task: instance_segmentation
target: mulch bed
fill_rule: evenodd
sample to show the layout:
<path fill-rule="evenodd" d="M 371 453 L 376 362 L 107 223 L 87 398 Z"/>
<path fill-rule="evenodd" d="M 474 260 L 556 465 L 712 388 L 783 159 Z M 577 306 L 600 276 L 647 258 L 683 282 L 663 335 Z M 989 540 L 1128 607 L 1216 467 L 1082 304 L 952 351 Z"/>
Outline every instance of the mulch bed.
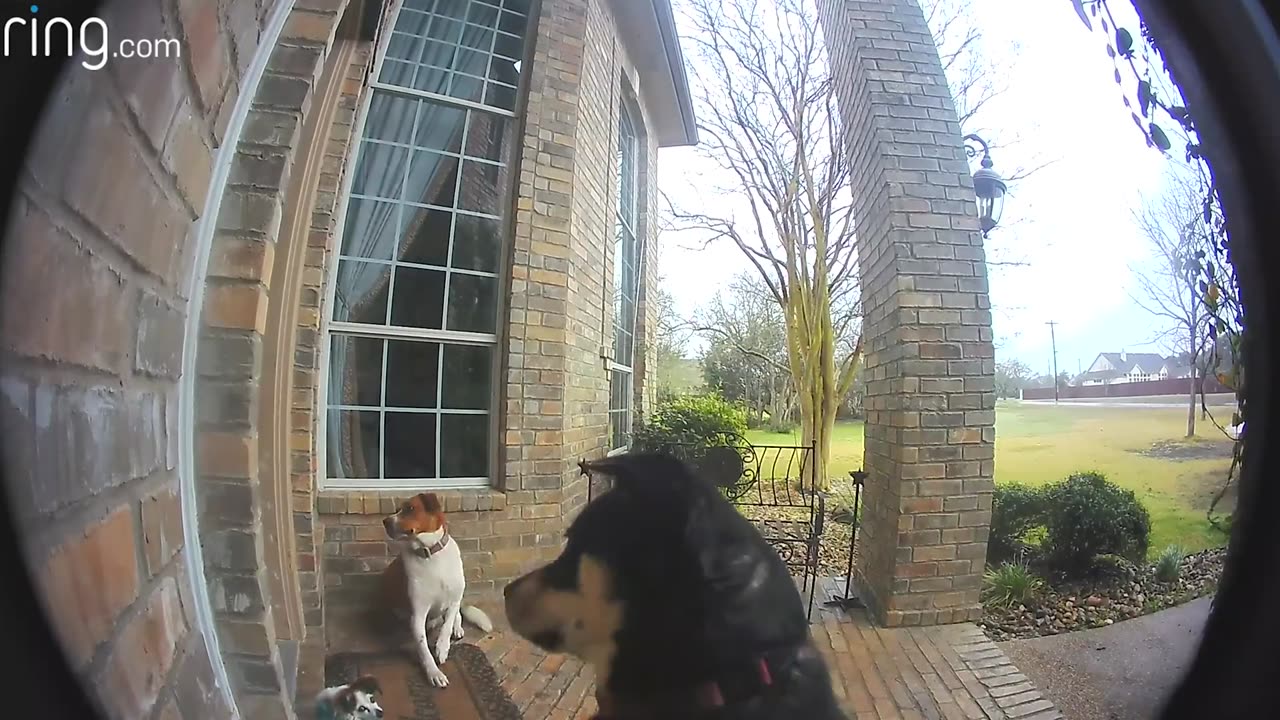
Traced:
<path fill-rule="evenodd" d="M 1226 549 L 1211 549 L 1187 556 L 1183 562 L 1179 578 L 1172 583 L 1161 583 L 1155 579 L 1152 566 L 1136 567 L 1129 565 L 1104 576 L 1082 581 L 1049 581 L 1033 602 L 1007 607 L 986 606 L 984 618 L 978 623 L 991 639 L 997 641 L 1045 636 L 1104 626 L 1187 602 L 1215 592 L 1222 569 Z"/>

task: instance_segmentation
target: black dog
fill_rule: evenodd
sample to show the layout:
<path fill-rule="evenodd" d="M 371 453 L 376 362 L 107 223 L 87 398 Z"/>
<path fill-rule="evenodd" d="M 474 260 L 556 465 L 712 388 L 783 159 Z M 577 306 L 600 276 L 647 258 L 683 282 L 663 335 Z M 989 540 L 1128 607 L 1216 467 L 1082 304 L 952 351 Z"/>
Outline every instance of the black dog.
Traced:
<path fill-rule="evenodd" d="M 810 638 L 803 601 L 783 562 L 757 530 L 711 485 L 673 457 L 655 454 L 624 454 L 583 465 L 585 469 L 614 476 L 615 488 L 586 506 L 567 532 L 567 545 L 557 560 L 510 583 L 505 589 L 506 610 L 513 629 L 547 651 L 571 653 L 594 665 L 601 718 L 723 718 L 809 720 L 845 718 L 836 703 L 826 665 Z"/>

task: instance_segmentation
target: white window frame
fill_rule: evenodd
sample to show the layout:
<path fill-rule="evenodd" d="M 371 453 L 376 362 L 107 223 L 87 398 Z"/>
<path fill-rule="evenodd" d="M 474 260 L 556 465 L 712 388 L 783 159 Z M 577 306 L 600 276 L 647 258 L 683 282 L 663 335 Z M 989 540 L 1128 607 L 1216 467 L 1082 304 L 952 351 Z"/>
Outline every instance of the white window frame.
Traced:
<path fill-rule="evenodd" d="M 623 453 L 630 447 L 634 430 L 635 408 L 635 375 L 636 329 L 639 323 L 639 302 L 643 251 L 642 218 L 643 191 L 641 187 L 643 152 L 644 125 L 640 115 L 628 100 L 628 93 L 624 92 L 619 112 L 618 125 L 619 151 L 621 146 L 624 123 L 630 126 L 632 145 L 630 213 L 633 219 L 628 224 L 624 212 L 624 205 L 622 175 L 625 169 L 620 162 L 618 173 L 617 201 L 615 205 L 614 268 L 618 267 L 623 247 L 620 230 L 627 229 L 633 236 L 634 255 L 632 262 L 635 285 L 632 298 L 631 357 L 624 363 L 616 355 L 620 318 L 615 314 L 613 319 L 614 337 L 610 339 L 612 349 L 607 364 L 609 376 L 608 438 L 609 454 Z M 624 374 L 629 381 L 625 394 L 625 408 L 613 409 L 614 378 Z M 615 444 L 614 419 L 617 414 L 625 418 L 624 442 Z M 622 279 L 615 271 L 614 284 L 615 295 L 624 291 L 620 286 Z M 613 309 L 617 303 L 611 303 Z"/>
<path fill-rule="evenodd" d="M 385 325 L 380 326 L 331 320 L 336 298 L 338 271 L 349 203 L 353 196 L 354 172 L 360 156 L 368 113 L 374 97 L 380 93 L 390 93 L 499 116 L 511 120 L 517 117 L 514 111 L 437 93 L 381 82 L 379 78 L 404 2 L 400 0 L 386 19 L 384 32 L 380 32 L 373 65 L 364 84 L 363 93 L 352 130 L 351 143 L 342 180 L 333 233 L 335 244 L 326 268 L 328 285 L 321 312 L 321 333 L 317 396 L 314 429 L 318 454 L 317 483 L 318 489 L 353 491 L 370 490 L 415 492 L 422 489 L 482 489 L 492 487 L 499 468 L 495 467 L 498 434 L 494 420 L 498 409 L 497 394 L 491 390 L 488 409 L 482 410 L 448 409 L 450 415 L 487 415 L 490 419 L 486 452 L 489 459 L 489 475 L 482 477 L 439 477 L 441 461 L 439 444 L 442 408 L 433 409 L 437 419 L 435 443 L 437 478 L 331 478 L 328 472 L 328 424 L 331 410 L 356 409 L 329 405 L 330 349 L 335 334 L 394 340 L 416 340 L 455 345 L 487 346 L 493 349 L 492 381 L 495 385 L 503 380 L 498 373 L 498 324 L 503 316 L 503 270 L 506 266 L 506 248 L 500 248 L 498 272 L 492 273 L 409 263 L 359 258 L 363 262 L 447 270 L 444 291 L 446 304 L 448 299 L 448 279 L 452 273 L 492 277 L 499 281 L 494 334 Z M 385 474 L 385 421 L 380 421 L 379 474 Z M 444 378 L 442 364 L 437 370 L 437 398 Z M 384 350 L 381 382 L 385 387 L 387 358 Z M 500 224 L 505 233 L 509 210 L 504 208 Z M 388 289 L 389 313 L 394 285 L 394 271 Z M 450 207 L 449 212 L 461 215 L 476 214 Z M 486 4 L 501 6 L 503 0 L 480 0 Z M 507 167 L 509 171 L 515 166 L 514 152 Z M 450 263 L 454 245 L 451 239 L 448 250 Z M 530 39 L 526 34 L 523 43 L 526 51 Z M 384 401 L 379 412 L 384 414 L 388 406 Z M 532 27 L 532 17 L 525 20 Z"/>

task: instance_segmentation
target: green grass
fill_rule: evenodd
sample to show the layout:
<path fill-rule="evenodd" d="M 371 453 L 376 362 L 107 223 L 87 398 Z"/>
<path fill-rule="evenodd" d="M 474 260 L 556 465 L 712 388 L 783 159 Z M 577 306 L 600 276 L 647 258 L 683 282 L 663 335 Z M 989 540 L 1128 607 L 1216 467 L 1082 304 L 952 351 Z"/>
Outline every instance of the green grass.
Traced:
<path fill-rule="evenodd" d="M 1159 442 L 1189 443 L 1219 441 L 1221 434 L 1206 421 L 1197 425 L 1197 438 L 1184 442 L 1186 410 L 1174 408 L 1131 408 L 1037 405 L 1002 403 L 997 406 L 996 483 L 1046 484 L 1079 470 L 1099 470 L 1119 485 L 1133 490 L 1150 512 L 1152 520 L 1151 546 L 1153 554 L 1170 545 L 1178 545 L 1188 553 L 1225 544 L 1225 536 L 1207 523 L 1204 510 L 1225 474 L 1230 461 L 1225 458 L 1173 460 L 1139 454 Z M 861 422 L 839 423 L 832 442 L 831 475 L 839 478 L 863 465 L 863 427 Z M 798 435 L 751 431 L 748 438 L 754 443 L 790 444 L 798 441 Z"/>

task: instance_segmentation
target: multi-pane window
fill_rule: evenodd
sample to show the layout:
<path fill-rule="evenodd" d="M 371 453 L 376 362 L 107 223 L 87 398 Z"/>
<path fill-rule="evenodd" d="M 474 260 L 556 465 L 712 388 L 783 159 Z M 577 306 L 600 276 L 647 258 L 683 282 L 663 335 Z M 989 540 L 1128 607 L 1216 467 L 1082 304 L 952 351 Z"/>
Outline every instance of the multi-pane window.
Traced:
<path fill-rule="evenodd" d="M 329 486 L 462 486 L 487 484 L 490 475 L 491 431 L 504 220 L 507 213 L 513 115 L 529 0 L 406 0 L 395 15 L 372 79 L 350 182 L 337 262 L 328 332 L 327 444 L 326 475 Z"/>
<path fill-rule="evenodd" d="M 636 118 L 625 105 L 620 115 L 617 154 L 618 186 L 613 276 L 614 296 L 613 308 L 614 328 L 613 358 L 610 367 L 610 402 L 609 407 L 611 447 L 617 449 L 629 446 L 634 416 L 633 409 L 635 345 L 641 250 L 639 239 L 639 175 L 640 149 Z"/>

